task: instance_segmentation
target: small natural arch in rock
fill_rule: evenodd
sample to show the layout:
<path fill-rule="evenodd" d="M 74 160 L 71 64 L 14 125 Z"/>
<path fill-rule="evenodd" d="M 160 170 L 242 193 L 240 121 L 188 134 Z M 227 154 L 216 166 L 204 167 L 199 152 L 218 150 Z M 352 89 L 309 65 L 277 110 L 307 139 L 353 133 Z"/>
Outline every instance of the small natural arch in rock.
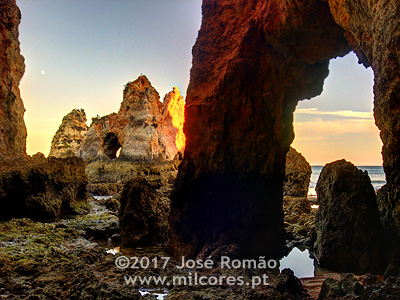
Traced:
<path fill-rule="evenodd" d="M 114 133 L 108 133 L 105 138 L 104 141 L 103 148 L 103 152 L 108 158 L 113 159 L 117 158 L 117 152 L 121 149 L 122 145 L 120 143 L 118 139 L 118 136 Z"/>

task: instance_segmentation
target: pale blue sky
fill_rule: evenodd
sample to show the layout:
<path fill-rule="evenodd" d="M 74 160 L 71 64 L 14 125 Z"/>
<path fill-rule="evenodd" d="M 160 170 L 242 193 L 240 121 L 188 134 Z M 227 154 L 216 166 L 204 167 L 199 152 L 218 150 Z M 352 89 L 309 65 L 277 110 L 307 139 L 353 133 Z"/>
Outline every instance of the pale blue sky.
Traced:
<path fill-rule="evenodd" d="M 26 72 L 21 83 L 21 94 L 27 110 L 25 116 L 28 132 L 28 155 L 39 151 L 48 154 L 51 140 L 63 117 L 74 108 L 84 108 L 89 120 L 97 114 L 104 115 L 118 111 L 124 84 L 135 79 L 141 74 L 147 75 L 155 88 L 159 91 L 161 98 L 174 86 L 178 86 L 182 93 L 186 94 L 192 57 L 191 52 L 201 21 L 201 1 L 196 0 L 16 0 L 23 14 L 20 29 L 21 50 L 26 60 Z M 326 82 L 323 95 L 310 101 L 302 101 L 295 116 L 296 139 L 294 144 L 312 164 L 321 164 L 344 157 L 358 164 L 380 164 L 380 141 L 372 120 L 372 72 L 357 64 L 356 56 L 352 54 L 331 62 L 331 73 Z M 351 114 L 340 112 L 344 110 L 355 112 Z"/>
<path fill-rule="evenodd" d="M 26 72 L 21 83 L 21 94 L 27 110 L 25 117 L 28 130 L 28 153 L 32 154 L 38 151 L 48 154 L 52 137 L 60 124 L 62 117 L 74 108 L 84 108 L 89 119 L 96 114 L 105 115 L 118 110 L 122 97 L 123 85 L 134 80 L 141 74 L 146 74 L 160 94 L 161 98 L 175 86 L 179 87 L 184 95 L 187 88 L 192 57 L 191 50 L 197 36 L 201 20 L 201 1 L 175 0 L 49 0 L 21 0 L 16 2 L 22 11 L 22 21 L 20 27 L 21 50 L 26 60 Z"/>

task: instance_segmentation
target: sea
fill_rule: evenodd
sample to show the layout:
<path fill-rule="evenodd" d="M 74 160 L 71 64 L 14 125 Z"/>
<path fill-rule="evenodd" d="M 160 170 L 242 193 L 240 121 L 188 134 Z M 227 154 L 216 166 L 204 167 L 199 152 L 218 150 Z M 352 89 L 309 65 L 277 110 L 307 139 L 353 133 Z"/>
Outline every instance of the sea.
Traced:
<path fill-rule="evenodd" d="M 382 186 L 386 184 L 385 174 L 382 166 L 356 166 L 360 169 L 364 171 L 367 171 L 374 189 L 377 190 L 381 188 Z M 323 167 L 324 166 L 312 166 L 312 172 L 309 189 L 309 196 L 316 196 L 315 188 L 320 174 Z"/>

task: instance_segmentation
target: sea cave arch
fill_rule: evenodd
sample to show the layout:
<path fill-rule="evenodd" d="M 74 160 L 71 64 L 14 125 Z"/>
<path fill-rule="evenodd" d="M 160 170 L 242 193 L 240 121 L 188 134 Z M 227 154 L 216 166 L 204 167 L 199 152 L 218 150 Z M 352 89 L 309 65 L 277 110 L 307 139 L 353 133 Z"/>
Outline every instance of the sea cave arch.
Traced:
<path fill-rule="evenodd" d="M 353 51 L 345 56 L 331 59 L 329 65 L 329 74 L 324 83 L 323 92 L 318 96 L 309 100 L 299 101 L 294 114 L 294 126 L 295 138 L 291 146 L 303 154 L 312 166 L 323 166 L 327 163 L 343 158 L 354 163 L 358 166 L 382 166 L 382 142 L 379 136 L 379 130 L 375 124 L 373 113 L 373 94 L 374 74 L 372 68 L 366 68 L 358 63 L 358 58 Z"/>
<path fill-rule="evenodd" d="M 204 0 L 202 8 L 203 14 L 202 26 L 193 50 L 193 64 L 186 102 L 186 121 L 184 129 L 187 140 L 184 159 L 180 166 L 177 182 L 172 197 L 170 222 L 171 226 L 169 248 L 176 256 L 197 256 L 200 252 L 206 255 L 215 250 L 234 248 L 236 253 L 242 256 L 277 256 L 284 242 L 282 207 L 282 184 L 284 176 L 285 156 L 293 139 L 293 113 L 299 100 L 309 99 L 321 93 L 324 80 L 327 76 L 329 60 L 334 57 L 343 56 L 352 50 L 356 53 L 361 63 L 374 69 L 375 76 L 374 93 L 374 111 L 376 123 L 381 130 L 384 164 L 389 190 L 388 198 L 399 220 L 400 214 L 400 191 L 397 187 L 400 180 L 399 154 L 400 150 L 400 95 L 399 40 L 396 34 L 399 28 L 399 18 L 392 11 L 400 11 L 400 3 L 393 1 L 362 2 L 349 0 L 309 1 L 226 1 Z"/>

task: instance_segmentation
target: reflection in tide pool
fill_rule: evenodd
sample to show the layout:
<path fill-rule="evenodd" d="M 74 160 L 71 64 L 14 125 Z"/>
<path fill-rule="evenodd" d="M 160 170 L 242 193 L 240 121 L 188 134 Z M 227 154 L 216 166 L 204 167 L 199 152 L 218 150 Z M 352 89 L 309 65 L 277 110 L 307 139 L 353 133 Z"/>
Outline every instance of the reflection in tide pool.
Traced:
<path fill-rule="evenodd" d="M 143 298 L 144 297 L 146 299 L 151 299 L 164 300 L 167 295 L 168 295 L 168 291 L 164 290 L 160 290 L 144 289 L 140 289 L 139 292 Z M 150 296 L 148 297 L 145 296 Z"/>
<path fill-rule="evenodd" d="M 288 255 L 280 260 L 280 271 L 286 268 L 289 268 L 294 271 L 295 276 L 299 278 L 312 277 L 314 276 L 314 259 L 310 258 L 310 254 L 307 249 L 302 251 L 295 246 Z"/>

